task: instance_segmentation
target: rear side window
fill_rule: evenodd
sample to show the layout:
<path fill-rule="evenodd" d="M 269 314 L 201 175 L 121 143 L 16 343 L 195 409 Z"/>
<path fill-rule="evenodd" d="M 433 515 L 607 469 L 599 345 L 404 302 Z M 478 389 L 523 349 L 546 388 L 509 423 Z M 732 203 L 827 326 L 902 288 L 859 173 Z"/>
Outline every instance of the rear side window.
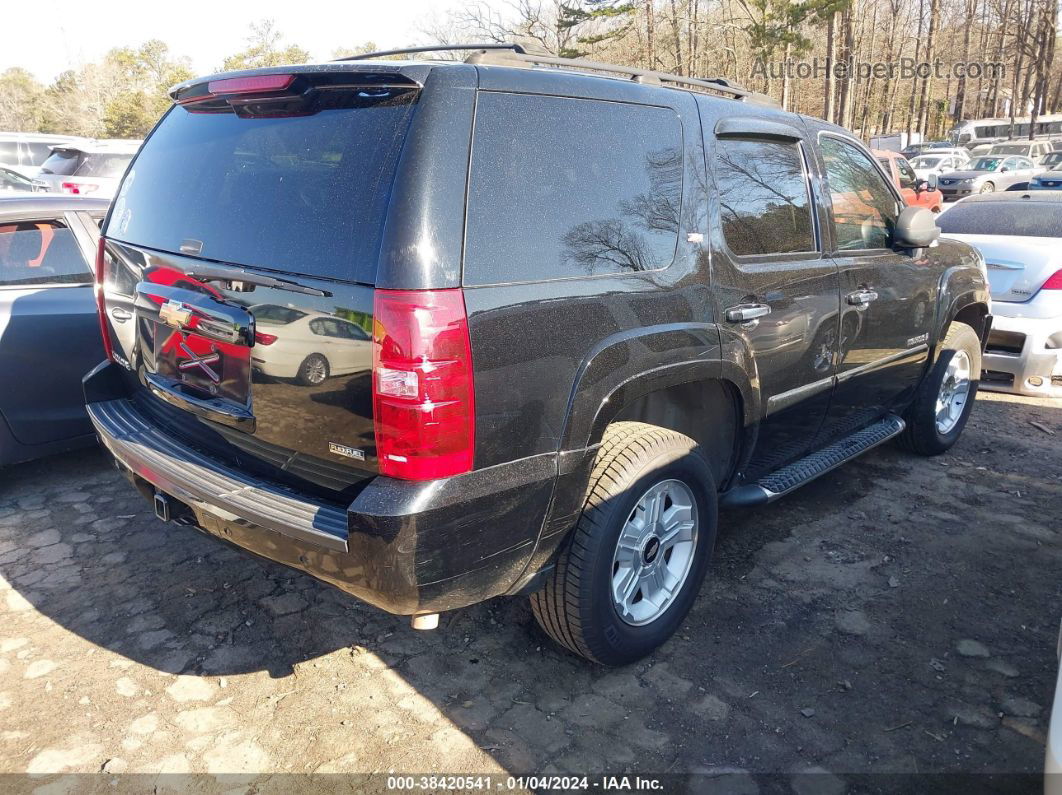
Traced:
<path fill-rule="evenodd" d="M 198 251 L 201 258 L 298 274 L 374 283 L 378 251 L 398 159 L 412 113 L 414 91 L 387 88 L 371 91 L 323 91 L 318 111 L 305 114 L 237 116 L 231 109 L 206 111 L 195 107 L 175 106 L 142 147 L 118 194 L 105 234 L 118 240 L 170 252 L 179 252 L 183 243 Z"/>
<path fill-rule="evenodd" d="M 1038 202 L 1032 207 L 1027 201 L 989 201 L 985 202 L 960 202 L 938 216 L 937 223 L 944 234 L 962 234 L 1049 237 L 1062 238 L 1062 203 Z"/>
<path fill-rule="evenodd" d="M 44 162 L 41 167 L 41 173 L 65 176 L 69 176 L 73 175 L 79 166 L 81 153 L 74 150 L 67 150 L 57 149 L 52 152 Z"/>
<path fill-rule="evenodd" d="M 19 165 L 19 156 L 18 143 L 15 141 L 2 141 L 0 144 L 0 163 L 5 163 L 11 165 Z"/>
<path fill-rule="evenodd" d="M 88 284 L 92 282 L 92 275 L 73 235 L 67 227 L 53 222 L 23 222 L 15 224 L 0 224 L 0 287 L 16 287 L 49 284 Z"/>
<path fill-rule="evenodd" d="M 727 245 L 735 255 L 761 255 L 812 251 L 816 249 L 806 173 L 802 154 L 796 143 L 742 140 L 717 140 L 713 171 L 720 203 L 722 228 Z"/>
<path fill-rule="evenodd" d="M 669 109 L 592 100 L 481 92 L 477 104 L 467 217 L 464 275 L 466 285 L 540 280 L 659 269 L 672 263 L 677 245 L 682 191 L 682 130 L 676 114 Z"/>

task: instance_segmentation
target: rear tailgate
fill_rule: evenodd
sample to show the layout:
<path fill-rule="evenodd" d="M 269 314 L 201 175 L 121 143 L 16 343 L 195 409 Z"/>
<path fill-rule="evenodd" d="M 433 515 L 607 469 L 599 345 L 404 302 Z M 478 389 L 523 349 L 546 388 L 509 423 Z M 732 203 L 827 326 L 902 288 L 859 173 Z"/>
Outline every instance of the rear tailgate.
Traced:
<path fill-rule="evenodd" d="M 144 146 L 125 179 L 105 228 L 104 296 L 106 324 L 115 358 L 129 369 L 141 409 L 185 442 L 218 458 L 322 496 L 345 500 L 378 471 L 372 416 L 372 308 L 377 257 L 393 178 L 417 95 L 414 86 L 341 86 L 318 74 L 321 86 L 301 75 L 274 96 L 210 95 L 172 109 Z"/>

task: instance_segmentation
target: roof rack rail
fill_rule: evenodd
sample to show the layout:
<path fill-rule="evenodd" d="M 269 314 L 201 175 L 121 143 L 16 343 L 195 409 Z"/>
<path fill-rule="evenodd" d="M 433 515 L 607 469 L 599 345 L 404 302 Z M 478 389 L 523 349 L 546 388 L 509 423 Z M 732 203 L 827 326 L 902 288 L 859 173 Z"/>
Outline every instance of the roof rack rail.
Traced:
<path fill-rule="evenodd" d="M 661 72 L 582 59 L 576 59 L 528 53 L 523 46 L 515 43 L 482 43 L 478 44 L 434 45 L 397 49 L 370 53 L 337 59 L 346 61 L 377 58 L 386 56 L 444 51 L 474 51 L 465 59 L 465 63 L 516 66 L 552 66 L 577 70 L 625 75 L 638 82 L 668 86 L 682 86 L 711 92 L 758 104 L 778 107 L 778 103 L 767 95 L 749 90 L 720 77 L 705 78 L 687 77 Z"/>
<path fill-rule="evenodd" d="M 513 43 L 473 43 L 471 44 L 445 45 L 430 45 L 372 52 L 339 58 L 335 61 L 345 61 L 369 59 L 398 55 L 445 51 L 470 50 L 486 51 L 493 50 L 507 50 L 517 54 L 525 54 L 525 50 L 521 45 Z"/>

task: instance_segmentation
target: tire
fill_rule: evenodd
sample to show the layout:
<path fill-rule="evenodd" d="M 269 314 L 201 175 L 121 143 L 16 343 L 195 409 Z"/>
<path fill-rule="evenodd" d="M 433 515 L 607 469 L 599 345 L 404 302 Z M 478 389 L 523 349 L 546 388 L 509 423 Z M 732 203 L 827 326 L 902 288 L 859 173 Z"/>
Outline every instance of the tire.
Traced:
<path fill-rule="evenodd" d="M 917 389 L 915 399 L 904 414 L 907 426 L 897 439 L 903 449 L 925 456 L 934 456 L 945 452 L 955 444 L 962 432 L 973 406 L 978 387 L 981 368 L 981 349 L 980 340 L 974 329 L 965 323 L 952 322 L 943 341 L 938 358 Z M 948 422 L 938 425 L 938 412 L 946 380 L 950 377 L 954 383 L 955 369 L 963 370 L 962 357 L 966 359 L 969 378 L 968 390 L 959 410 L 949 412 Z"/>
<path fill-rule="evenodd" d="M 539 624 L 558 644 L 589 660 L 609 666 L 628 664 L 649 654 L 667 640 L 682 623 L 700 589 L 714 546 L 717 524 L 717 491 L 709 464 L 695 442 L 685 435 L 639 422 L 617 422 L 608 428 L 594 465 L 582 514 L 561 550 L 555 566 L 542 589 L 531 595 L 531 607 Z M 627 571 L 636 585 L 628 608 L 641 611 L 642 618 L 656 609 L 654 600 L 642 599 L 643 587 L 637 573 L 663 570 L 675 578 L 670 596 L 658 598 L 662 608 L 657 616 L 638 622 L 639 615 L 622 616 L 613 591 L 614 578 L 623 576 L 619 555 L 631 555 L 629 541 L 621 550 L 617 543 L 624 528 L 631 538 L 629 519 L 644 517 L 643 500 L 653 493 L 669 495 L 661 504 L 669 512 L 680 503 L 691 505 L 692 548 L 657 543 L 653 552 L 653 533 L 649 534 Z M 681 568 L 685 575 L 674 574 Z M 682 499 L 669 502 L 672 496 Z"/>
<path fill-rule="evenodd" d="M 995 184 L 990 181 L 983 184 L 979 191 L 979 192 L 983 194 L 992 193 L 995 191 Z"/>
<path fill-rule="evenodd" d="M 317 386 L 323 383 L 330 376 L 330 369 L 327 359 L 321 354 L 314 353 L 308 356 L 302 363 L 299 368 L 296 379 L 299 384 L 306 386 Z"/>

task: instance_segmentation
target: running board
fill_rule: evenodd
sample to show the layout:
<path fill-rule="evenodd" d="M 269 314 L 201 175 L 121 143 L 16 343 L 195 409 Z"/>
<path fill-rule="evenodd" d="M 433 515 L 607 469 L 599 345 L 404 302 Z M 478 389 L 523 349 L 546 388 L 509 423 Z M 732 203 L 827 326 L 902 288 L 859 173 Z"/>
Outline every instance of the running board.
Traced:
<path fill-rule="evenodd" d="M 770 474 L 753 483 L 734 488 L 721 495 L 720 506 L 725 508 L 748 507 L 770 503 L 854 458 L 896 436 L 904 430 L 905 424 L 901 418 L 891 415 L 863 429 Z"/>

